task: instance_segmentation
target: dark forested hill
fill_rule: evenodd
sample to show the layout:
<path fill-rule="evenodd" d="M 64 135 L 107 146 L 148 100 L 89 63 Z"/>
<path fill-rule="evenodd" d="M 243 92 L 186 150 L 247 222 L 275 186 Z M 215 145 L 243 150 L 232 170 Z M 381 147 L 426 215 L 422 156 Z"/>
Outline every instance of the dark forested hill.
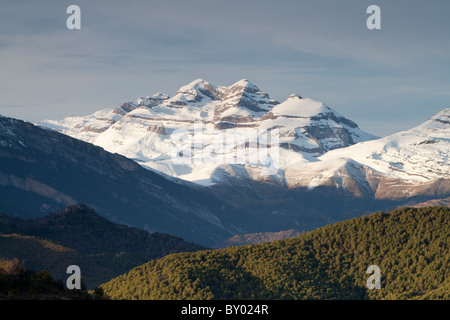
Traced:
<path fill-rule="evenodd" d="M 294 238 L 255 245 L 168 255 L 161 259 L 148 262 L 102 285 L 106 294 L 115 299 L 422 299 L 435 299 L 449 297 L 450 261 L 450 209 L 441 207 L 406 208 L 386 213 L 381 212 L 326 226 Z M 366 286 L 368 277 L 367 268 L 371 265 L 377 265 L 381 271 L 381 289 L 369 290 Z"/>
<path fill-rule="evenodd" d="M 156 259 L 175 252 L 190 252 L 206 248 L 201 246 L 167 234 L 152 233 L 139 229 L 113 223 L 98 215 L 84 204 L 72 206 L 44 217 L 26 220 L 0 215 L 0 258 L 12 259 L 17 258 L 24 261 L 26 265 L 36 270 L 47 269 L 55 278 L 67 277 L 66 268 L 72 264 L 79 265 L 83 272 L 86 284 L 91 287 L 114 277 L 152 259 Z"/>
<path fill-rule="evenodd" d="M 206 248 L 201 246 L 170 235 L 155 232 L 151 233 L 144 230 L 113 223 L 100 216 L 93 210 L 82 204 L 70 206 L 60 211 L 55 212 L 41 218 L 25 220 L 18 218 L 7 218 L 7 223 L 3 217 L 3 224 L 24 234 L 40 237 L 61 243 L 76 250 L 81 253 L 87 254 L 131 252 L 149 260 L 161 257 L 170 253 L 201 250 Z"/>

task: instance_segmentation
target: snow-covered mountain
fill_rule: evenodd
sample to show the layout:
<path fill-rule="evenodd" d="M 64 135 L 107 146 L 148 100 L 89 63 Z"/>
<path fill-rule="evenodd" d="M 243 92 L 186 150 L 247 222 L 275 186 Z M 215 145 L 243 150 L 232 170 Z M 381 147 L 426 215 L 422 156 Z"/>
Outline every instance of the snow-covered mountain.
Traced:
<path fill-rule="evenodd" d="M 161 93 L 127 102 L 114 109 L 102 110 L 85 117 L 67 117 L 61 121 L 46 120 L 40 124 L 102 147 L 108 151 L 121 154 L 136 161 L 147 168 L 175 177 L 209 186 L 225 184 L 237 186 L 247 185 L 249 181 L 260 181 L 285 188 L 314 190 L 319 187 L 335 188 L 347 191 L 356 196 L 366 196 L 378 198 L 402 198 L 426 194 L 450 194 L 450 170 L 449 161 L 450 139 L 450 109 L 444 109 L 418 127 L 380 139 L 363 131 L 353 122 L 321 102 L 294 94 L 290 95 L 284 102 L 275 101 L 248 80 L 241 80 L 230 86 L 215 86 L 203 80 L 198 79 L 179 89 L 173 97 Z"/>
<path fill-rule="evenodd" d="M 382 138 L 364 142 L 345 148 L 333 150 L 317 158 L 318 161 L 309 163 L 301 167 L 288 168 L 286 172 L 287 184 L 291 187 L 306 187 L 313 189 L 318 186 L 334 186 L 345 189 L 351 189 L 358 194 L 372 194 L 380 198 L 387 198 L 410 197 L 415 195 L 432 194 L 443 194 L 450 193 L 450 108 L 442 110 L 425 122 L 417 127 Z"/>
<path fill-rule="evenodd" d="M 223 181 L 224 175 L 247 177 L 257 180 L 268 180 L 285 181 L 285 171 L 290 168 L 316 162 L 318 157 L 332 150 L 345 147 L 376 138 L 360 129 L 357 124 L 341 115 L 321 102 L 294 94 L 281 103 L 272 99 L 255 85 L 244 79 L 237 82 L 230 86 L 214 86 L 200 78 L 179 89 L 173 97 L 161 93 L 122 103 L 118 108 L 101 110 L 91 115 L 82 117 L 70 116 L 60 121 L 46 120 L 39 124 L 102 147 L 106 150 L 124 155 L 147 167 L 168 175 L 203 184 L 209 185 Z"/>

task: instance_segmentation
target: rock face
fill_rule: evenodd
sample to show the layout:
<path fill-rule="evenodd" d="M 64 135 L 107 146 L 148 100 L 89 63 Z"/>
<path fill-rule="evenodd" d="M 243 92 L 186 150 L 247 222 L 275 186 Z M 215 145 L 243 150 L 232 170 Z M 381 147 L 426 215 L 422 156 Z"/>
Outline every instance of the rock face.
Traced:
<path fill-rule="evenodd" d="M 268 94 L 261 92 L 259 88 L 249 82 L 249 81 L 245 79 L 237 82 L 230 87 L 221 89 L 222 94 L 219 101 L 214 108 L 214 114 L 213 121 L 216 129 L 224 129 L 236 127 L 258 120 L 267 112 L 271 110 L 273 106 L 280 104 L 277 101 L 270 99 Z"/>

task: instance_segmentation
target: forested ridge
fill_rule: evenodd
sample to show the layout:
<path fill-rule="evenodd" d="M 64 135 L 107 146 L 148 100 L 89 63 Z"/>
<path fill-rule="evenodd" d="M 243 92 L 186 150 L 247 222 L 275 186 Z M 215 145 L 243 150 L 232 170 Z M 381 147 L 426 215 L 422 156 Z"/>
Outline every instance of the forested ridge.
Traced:
<path fill-rule="evenodd" d="M 8 228 L 16 232 L 51 240 L 62 244 L 85 254 L 116 253 L 130 252 L 143 257 L 147 260 L 161 257 L 170 253 L 192 251 L 206 248 L 191 242 L 187 242 L 180 238 L 167 234 L 155 232 L 150 233 L 144 230 L 114 223 L 98 215 L 95 211 L 84 204 L 77 204 L 40 218 L 24 220 L 0 215 L 0 232 L 9 233 L 1 230 Z"/>
<path fill-rule="evenodd" d="M 88 288 L 92 288 L 152 259 L 159 258 L 170 253 L 195 251 L 206 248 L 177 237 L 161 233 L 152 233 L 139 229 L 113 223 L 100 216 L 93 210 L 82 204 L 74 205 L 40 218 L 26 220 L 0 214 L 0 259 L 10 260 L 15 258 L 24 262 L 27 268 L 38 270 L 46 269 L 55 279 L 63 279 L 67 278 L 66 270 L 68 265 L 76 264 L 81 268 L 85 283 Z"/>
<path fill-rule="evenodd" d="M 172 254 L 139 266 L 101 286 L 109 297 L 116 299 L 446 299 L 450 298 L 450 209 L 443 207 L 404 208 L 386 213 L 380 212 L 323 227 L 294 238 L 254 245 L 188 253 Z M 366 272 L 369 265 L 378 265 L 381 271 L 381 289 L 369 290 L 365 284 L 370 275 Z"/>

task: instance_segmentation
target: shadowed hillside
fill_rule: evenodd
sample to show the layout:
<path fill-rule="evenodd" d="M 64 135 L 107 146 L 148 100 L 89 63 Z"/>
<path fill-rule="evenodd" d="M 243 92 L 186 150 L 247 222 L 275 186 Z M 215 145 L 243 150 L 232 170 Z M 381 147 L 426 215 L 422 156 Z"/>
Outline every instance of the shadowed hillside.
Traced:
<path fill-rule="evenodd" d="M 0 215 L 0 257 L 9 259 L 16 258 L 25 261 L 26 265 L 35 270 L 47 269 L 55 278 L 62 279 L 67 278 L 66 269 L 71 264 L 79 265 L 83 272 L 82 274 L 88 287 L 93 287 L 152 259 L 159 258 L 171 253 L 195 251 L 206 248 L 166 234 L 154 233 L 113 223 L 98 215 L 86 206 L 82 204 L 72 206 L 42 218 L 26 220 Z"/>

